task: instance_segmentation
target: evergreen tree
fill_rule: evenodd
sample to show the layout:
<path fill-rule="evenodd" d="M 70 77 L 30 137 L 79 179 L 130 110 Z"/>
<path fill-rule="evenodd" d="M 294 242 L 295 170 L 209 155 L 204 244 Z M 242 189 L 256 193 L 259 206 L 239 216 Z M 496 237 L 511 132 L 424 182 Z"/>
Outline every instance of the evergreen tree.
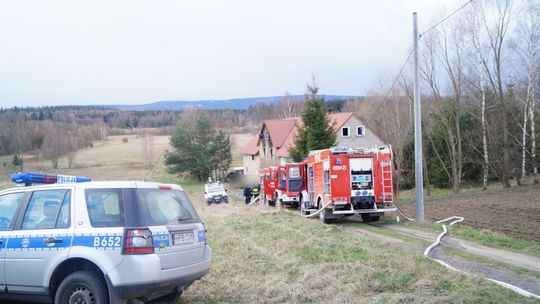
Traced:
<path fill-rule="evenodd" d="M 203 115 L 198 118 L 194 127 L 187 123 L 179 124 L 170 139 L 171 145 L 175 150 L 167 153 L 165 157 L 165 164 L 168 166 L 167 171 L 174 174 L 187 173 L 201 181 L 205 181 L 211 174 L 215 170 L 222 172 L 226 171 L 232 162 L 230 141 L 222 131 L 217 132 L 211 125 L 208 117 Z"/>
<path fill-rule="evenodd" d="M 302 124 L 299 128 L 295 140 L 294 146 L 289 149 L 289 155 L 293 161 L 298 162 L 302 161 L 308 154 L 311 150 L 323 149 L 328 148 L 334 145 L 336 140 L 336 135 L 334 129 L 335 122 L 331 122 L 327 112 L 327 108 L 323 98 L 317 95 L 318 91 L 318 87 L 314 84 L 310 85 L 308 83 L 305 103 L 305 107 L 302 116 Z"/>
<path fill-rule="evenodd" d="M 17 154 L 15 154 L 13 158 L 12 164 L 15 166 L 22 166 L 22 164 L 23 164 L 21 159 L 19 158 Z"/>

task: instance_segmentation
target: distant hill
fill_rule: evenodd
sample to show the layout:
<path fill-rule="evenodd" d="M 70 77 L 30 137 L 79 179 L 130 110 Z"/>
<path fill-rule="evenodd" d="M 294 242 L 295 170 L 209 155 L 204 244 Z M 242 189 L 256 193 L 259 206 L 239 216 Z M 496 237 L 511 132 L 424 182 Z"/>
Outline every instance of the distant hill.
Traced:
<path fill-rule="evenodd" d="M 114 108 L 120 110 L 134 111 L 153 110 L 181 110 L 190 108 L 209 109 L 247 109 L 250 105 L 255 105 L 260 103 L 273 104 L 283 100 L 284 96 L 273 96 L 271 97 L 261 97 L 243 98 L 220 100 L 181 101 L 161 101 L 147 104 L 135 105 L 119 105 L 107 106 L 110 108 Z M 356 98 L 356 96 L 334 95 L 323 95 L 326 101 L 330 100 L 347 99 Z M 294 100 L 300 101 L 304 99 L 304 95 L 293 95 L 289 96 Z"/>

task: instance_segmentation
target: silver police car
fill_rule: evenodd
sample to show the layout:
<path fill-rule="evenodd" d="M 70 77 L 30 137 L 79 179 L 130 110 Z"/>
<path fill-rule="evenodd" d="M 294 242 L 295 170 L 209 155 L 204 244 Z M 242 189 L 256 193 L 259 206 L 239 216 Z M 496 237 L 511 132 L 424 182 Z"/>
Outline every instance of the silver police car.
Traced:
<path fill-rule="evenodd" d="M 21 300 L 34 302 L 73 303 L 139 303 L 157 299 L 164 302 L 175 302 L 190 284 L 208 273 L 211 262 L 211 251 L 206 242 L 205 228 L 184 191 L 177 185 L 142 182 L 96 182 L 70 183 L 74 178 L 67 178 L 68 183 L 13 188 L 0 192 L 0 300 Z"/>

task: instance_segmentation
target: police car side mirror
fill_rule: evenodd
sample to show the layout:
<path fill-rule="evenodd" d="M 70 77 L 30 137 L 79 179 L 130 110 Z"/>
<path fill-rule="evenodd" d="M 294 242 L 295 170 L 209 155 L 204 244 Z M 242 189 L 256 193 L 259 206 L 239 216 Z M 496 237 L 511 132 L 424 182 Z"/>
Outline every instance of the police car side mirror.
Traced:
<path fill-rule="evenodd" d="M 226 192 L 228 192 L 228 189 L 225 189 Z"/>
<path fill-rule="evenodd" d="M 204 193 L 205 194 L 207 194 L 206 190 Z"/>

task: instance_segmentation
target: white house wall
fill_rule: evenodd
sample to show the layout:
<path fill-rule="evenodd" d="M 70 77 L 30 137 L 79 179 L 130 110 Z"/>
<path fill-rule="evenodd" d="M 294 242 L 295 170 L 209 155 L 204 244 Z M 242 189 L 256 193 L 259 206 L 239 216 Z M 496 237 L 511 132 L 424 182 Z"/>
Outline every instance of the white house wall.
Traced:
<path fill-rule="evenodd" d="M 243 154 L 243 165 L 246 169 L 245 170 L 245 174 L 250 175 L 258 175 L 258 173 L 260 169 L 260 160 L 258 155 L 253 155 L 255 156 Z"/>
<path fill-rule="evenodd" d="M 386 145 L 377 135 L 372 132 L 361 122 L 354 115 L 338 130 L 336 140 L 338 146 L 355 148 L 360 147 L 369 148 L 375 146 L 382 146 Z M 364 126 L 364 136 L 358 136 L 356 130 L 358 126 Z M 349 137 L 343 137 L 342 135 L 342 127 L 349 127 Z"/>

